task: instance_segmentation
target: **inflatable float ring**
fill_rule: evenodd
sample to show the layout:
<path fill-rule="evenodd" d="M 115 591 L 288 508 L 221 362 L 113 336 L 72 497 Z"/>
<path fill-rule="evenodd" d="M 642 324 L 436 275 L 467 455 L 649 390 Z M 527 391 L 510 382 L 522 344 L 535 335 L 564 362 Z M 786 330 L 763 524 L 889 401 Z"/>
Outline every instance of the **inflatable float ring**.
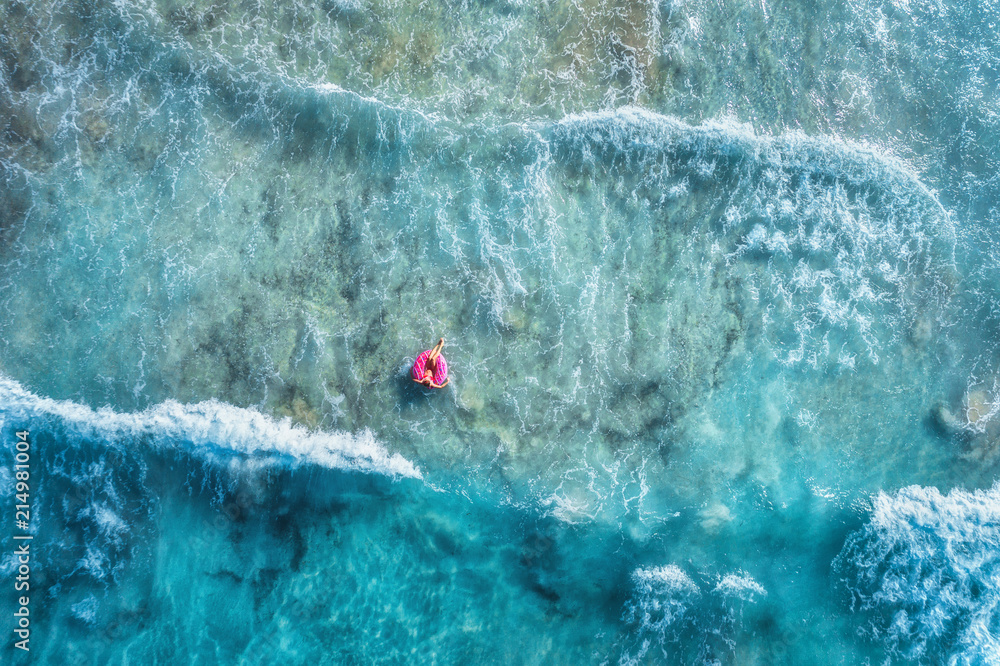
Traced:
<path fill-rule="evenodd" d="M 425 376 L 427 361 L 433 350 L 426 350 L 418 355 L 412 367 L 412 378 L 418 382 L 423 380 Z M 436 359 L 436 368 L 433 377 L 434 383 L 440 385 L 447 379 L 448 374 L 447 367 L 447 363 L 443 355 L 439 354 Z"/>

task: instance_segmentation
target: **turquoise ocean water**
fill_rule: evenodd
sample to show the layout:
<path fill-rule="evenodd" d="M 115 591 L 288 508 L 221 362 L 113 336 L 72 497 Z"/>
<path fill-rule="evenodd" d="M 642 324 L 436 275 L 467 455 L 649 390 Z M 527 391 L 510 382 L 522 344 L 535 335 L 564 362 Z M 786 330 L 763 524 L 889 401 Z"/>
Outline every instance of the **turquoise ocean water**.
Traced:
<path fill-rule="evenodd" d="M 434 0 L 11 0 L 0 6 L 0 489 L 3 500 L 3 664 L 1000 664 L 1000 295 L 1000 4 L 989 0 L 713 0 L 489 0 L 449 2 Z M 28 429 L 32 447 L 32 651 L 14 649 L 14 432 Z M 434 393 L 409 381 L 409 363 L 443 335 L 452 384 Z"/>

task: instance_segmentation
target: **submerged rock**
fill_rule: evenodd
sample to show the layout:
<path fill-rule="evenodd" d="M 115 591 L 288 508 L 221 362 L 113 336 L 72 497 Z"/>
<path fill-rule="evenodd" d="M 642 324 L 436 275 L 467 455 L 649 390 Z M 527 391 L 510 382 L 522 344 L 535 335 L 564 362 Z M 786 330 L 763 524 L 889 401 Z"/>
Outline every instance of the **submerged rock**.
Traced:
<path fill-rule="evenodd" d="M 722 527 L 730 522 L 733 518 L 729 508 L 719 502 L 706 507 L 699 512 L 701 520 L 701 525 L 707 532 L 714 533 L 718 532 Z"/>
<path fill-rule="evenodd" d="M 914 321 L 909 332 L 909 339 L 912 345 L 917 348 L 923 348 L 930 342 L 933 334 L 933 322 L 928 316 L 921 316 Z"/>
<path fill-rule="evenodd" d="M 945 435 L 952 436 L 959 434 L 963 429 L 963 424 L 946 403 L 941 402 L 936 404 L 931 410 L 931 420 L 935 427 Z"/>
<path fill-rule="evenodd" d="M 462 387 L 459 398 L 459 403 L 463 408 L 473 412 L 479 412 L 485 407 L 485 402 L 480 392 L 475 385 L 472 384 Z"/>
<path fill-rule="evenodd" d="M 988 393 L 984 390 L 976 390 L 968 393 L 965 400 L 966 406 L 966 418 L 970 426 L 977 427 L 981 427 L 986 420 L 992 415 L 996 408 L 995 404 L 991 402 Z"/>

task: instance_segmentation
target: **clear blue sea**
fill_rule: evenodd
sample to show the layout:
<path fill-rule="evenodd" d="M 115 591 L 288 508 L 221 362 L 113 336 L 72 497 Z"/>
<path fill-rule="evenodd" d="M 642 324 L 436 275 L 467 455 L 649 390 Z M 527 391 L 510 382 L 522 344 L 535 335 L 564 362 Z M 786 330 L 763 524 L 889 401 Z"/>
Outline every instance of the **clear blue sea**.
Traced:
<path fill-rule="evenodd" d="M 324 664 L 711 665 L 1000 664 L 1000 133 L 1000 4 L 994 0 L 137 0 L 8 0 L 0 6 L 0 603 L 0 663 L 71 666 Z M 15 648 L 15 535 L 31 534 L 31 653 Z M 32 517 L 27 533 L 14 522 L 17 431 L 30 432 Z M 437 392 L 411 382 L 409 365 L 443 335 L 451 383 Z"/>

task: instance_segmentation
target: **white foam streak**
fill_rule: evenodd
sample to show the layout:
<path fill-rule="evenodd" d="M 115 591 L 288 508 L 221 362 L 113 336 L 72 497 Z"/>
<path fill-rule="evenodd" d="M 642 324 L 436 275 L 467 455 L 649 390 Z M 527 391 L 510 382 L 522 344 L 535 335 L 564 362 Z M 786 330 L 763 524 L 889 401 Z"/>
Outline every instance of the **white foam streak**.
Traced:
<path fill-rule="evenodd" d="M 632 106 L 618 110 L 569 115 L 550 130 L 569 162 L 579 161 L 600 170 L 619 163 L 638 180 L 650 203 L 667 205 L 679 192 L 704 190 L 704 199 L 695 196 L 694 205 L 726 205 L 725 215 L 702 213 L 695 231 L 719 243 L 727 268 L 745 284 L 756 302 L 765 307 L 779 307 L 785 316 L 765 322 L 765 332 L 779 361 L 790 366 L 803 362 L 814 367 L 831 361 L 827 335 L 832 331 L 849 342 L 846 360 L 864 354 L 876 365 L 896 330 L 909 327 L 919 310 L 942 312 L 950 306 L 955 276 L 956 231 L 952 218 L 909 165 L 880 146 L 858 144 L 833 136 L 808 136 L 798 131 L 777 135 L 758 134 L 751 126 L 726 118 L 696 126 Z M 706 182 L 707 187 L 691 189 L 687 179 Z M 767 271 L 757 268 L 766 259 Z M 839 367 L 851 367 L 852 359 Z"/>
<path fill-rule="evenodd" d="M 113 440 L 143 437 L 159 447 L 189 446 L 192 452 L 207 457 L 225 453 L 288 458 L 296 464 L 313 464 L 329 468 L 372 472 L 399 477 L 421 478 L 421 472 L 400 454 L 389 454 L 369 430 L 355 434 L 309 430 L 294 424 L 287 418 L 276 420 L 252 408 L 241 408 L 214 400 L 187 405 L 169 400 L 137 413 L 120 413 L 106 407 L 95 410 L 82 404 L 36 396 L 11 379 L 0 376 L 0 396 L 1 414 L 12 420 L 29 421 L 56 419 L 65 427 L 86 438 Z"/>
<path fill-rule="evenodd" d="M 732 573 L 724 575 L 714 589 L 715 592 L 726 596 L 735 597 L 746 602 L 754 599 L 755 595 L 766 596 L 767 592 L 759 583 L 747 574 L 741 572 L 739 573 Z"/>
<path fill-rule="evenodd" d="M 685 616 L 690 608 L 692 599 L 700 595 L 699 587 L 677 566 L 673 564 L 649 569 L 639 568 L 633 574 L 633 580 L 636 589 L 634 601 L 628 608 L 626 615 L 627 621 L 640 623 L 643 629 L 663 635 L 667 628 L 676 623 Z"/>
<path fill-rule="evenodd" d="M 767 595 L 766 589 L 746 573 L 739 571 L 723 575 L 714 587 L 704 589 L 676 564 L 636 569 L 632 575 L 634 592 L 625 609 L 624 620 L 635 627 L 634 653 L 627 649 L 618 661 L 621 665 L 642 663 L 653 646 L 663 650 L 667 644 L 692 639 L 706 641 L 717 639 L 730 650 L 734 646 L 732 634 L 742 614 L 743 602 L 752 603 Z"/>
<path fill-rule="evenodd" d="M 904 161 L 896 157 L 885 147 L 858 143 L 834 137 L 812 137 L 797 131 L 779 135 L 758 134 L 751 125 L 728 119 L 710 120 L 696 127 L 673 117 L 661 115 L 636 106 L 627 106 L 618 109 L 567 115 L 555 125 L 557 129 L 567 130 L 575 137 L 594 136 L 595 131 L 605 133 L 616 147 L 648 149 L 662 147 L 671 143 L 709 144 L 716 148 L 720 156 L 735 153 L 750 155 L 755 161 L 777 168 L 805 168 L 829 173 L 845 181 L 875 177 L 890 178 L 904 181 L 932 202 L 946 220 L 949 215 L 936 196 L 920 179 L 917 173 Z"/>
<path fill-rule="evenodd" d="M 838 559 L 837 566 L 846 568 L 848 586 L 864 608 L 880 611 L 872 623 L 872 634 L 882 636 L 888 649 L 908 659 L 930 660 L 952 663 L 997 663 L 995 655 L 1000 654 L 1000 637 L 996 630 L 1000 623 L 1000 484 L 991 489 L 973 491 L 955 490 L 945 495 L 935 488 L 912 486 L 893 494 L 880 493 L 873 499 L 870 523 L 850 537 Z M 881 618 L 891 618 L 883 628 Z"/>

